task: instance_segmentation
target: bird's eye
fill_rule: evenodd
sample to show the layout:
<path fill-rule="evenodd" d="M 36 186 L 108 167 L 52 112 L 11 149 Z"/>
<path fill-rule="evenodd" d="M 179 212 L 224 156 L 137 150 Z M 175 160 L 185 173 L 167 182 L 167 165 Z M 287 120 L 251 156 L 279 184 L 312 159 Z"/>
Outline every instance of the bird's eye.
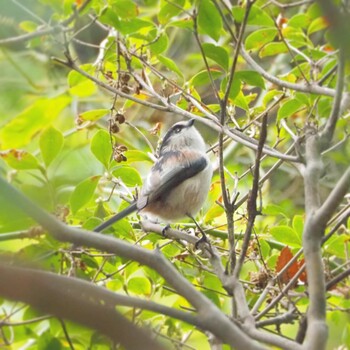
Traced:
<path fill-rule="evenodd" d="M 177 135 L 181 130 L 181 128 L 180 127 L 176 127 L 174 130 L 174 131 Z"/>

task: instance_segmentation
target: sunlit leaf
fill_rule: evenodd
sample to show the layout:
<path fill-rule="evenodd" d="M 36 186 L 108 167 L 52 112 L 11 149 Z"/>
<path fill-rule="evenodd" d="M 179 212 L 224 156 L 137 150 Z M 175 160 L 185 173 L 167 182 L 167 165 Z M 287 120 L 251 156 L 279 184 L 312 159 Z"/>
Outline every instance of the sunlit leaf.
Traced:
<path fill-rule="evenodd" d="M 214 45 L 214 44 L 209 43 L 205 43 L 202 45 L 204 53 L 207 57 L 213 60 L 223 68 L 226 70 L 228 70 L 229 61 L 229 57 L 228 53 L 224 47 Z"/>
<path fill-rule="evenodd" d="M 127 159 L 128 163 L 137 162 L 142 162 L 146 161 L 148 162 L 152 162 L 151 158 L 147 155 L 147 153 L 137 150 L 129 150 L 124 153 Z"/>
<path fill-rule="evenodd" d="M 151 43 L 149 46 L 152 53 L 156 55 L 161 53 L 165 51 L 168 47 L 168 43 L 169 41 L 166 32 L 159 33 L 158 34 L 156 30 L 154 30 L 154 37 L 151 41 Z"/>
<path fill-rule="evenodd" d="M 79 117 L 84 120 L 93 121 L 95 121 L 110 113 L 110 110 L 108 109 L 97 109 L 93 110 L 90 110 L 79 114 Z"/>
<path fill-rule="evenodd" d="M 254 71 L 248 71 L 250 70 L 244 71 L 243 70 L 235 73 L 235 78 L 240 80 L 245 83 L 249 85 L 254 86 L 261 87 L 259 88 L 265 89 L 265 85 L 264 80 L 258 72 Z"/>
<path fill-rule="evenodd" d="M 233 80 L 230 87 L 229 94 L 229 98 L 232 99 L 232 100 L 236 98 L 239 93 L 241 89 L 241 81 L 238 79 L 233 79 Z M 223 94 L 227 91 L 226 90 L 228 81 L 228 79 L 226 78 L 222 80 L 221 86 L 221 90 Z"/>
<path fill-rule="evenodd" d="M 213 80 L 215 80 L 223 75 L 223 72 L 220 70 L 214 69 L 212 68 L 209 75 L 207 70 L 204 70 L 196 74 L 191 80 L 192 85 L 195 86 L 200 86 L 208 84 L 211 82 L 210 75 Z"/>
<path fill-rule="evenodd" d="M 209 0 L 201 0 L 199 5 L 198 14 L 198 22 L 199 30 L 204 33 L 207 34 L 215 40 L 218 41 L 220 37 L 220 35 L 223 25 L 221 16 L 218 11 L 214 4 Z"/>
<path fill-rule="evenodd" d="M 307 15 L 303 13 L 299 13 L 290 18 L 288 22 L 288 26 L 294 27 L 297 28 L 306 28 L 310 23 L 310 19 Z"/>
<path fill-rule="evenodd" d="M 111 160 L 112 152 L 112 148 L 110 136 L 108 132 L 102 129 L 97 132 L 96 132 L 91 141 L 91 150 L 92 152 L 99 161 L 103 164 L 106 169 L 110 167 L 109 166 Z"/>
<path fill-rule="evenodd" d="M 279 242 L 292 247 L 301 247 L 302 241 L 301 243 L 301 238 L 298 233 L 294 231 L 291 227 L 283 225 L 279 226 L 275 226 L 270 229 L 270 233 L 274 239 L 275 239 Z"/>
<path fill-rule="evenodd" d="M 112 172 L 113 176 L 122 180 L 126 186 L 132 187 L 137 185 L 141 185 L 142 184 L 142 180 L 140 175 L 138 171 L 134 168 L 129 166 L 120 166 L 113 170 Z"/>
<path fill-rule="evenodd" d="M 253 5 L 250 10 L 247 23 L 249 25 L 265 26 L 269 27 L 274 26 L 274 22 L 268 13 L 256 5 Z M 245 16 L 246 8 L 239 6 L 233 6 L 232 11 L 233 16 L 236 22 L 241 24 Z"/>
<path fill-rule="evenodd" d="M 131 18 L 136 17 L 139 13 L 138 8 L 134 1 L 128 0 L 113 0 L 112 4 L 112 8 L 116 11 L 119 17 L 124 18 Z"/>
<path fill-rule="evenodd" d="M 328 28 L 328 24 L 325 18 L 323 17 L 319 17 L 312 21 L 308 28 L 308 32 L 307 30 L 308 35 L 310 35 L 318 31 Z"/>
<path fill-rule="evenodd" d="M 291 116 L 304 108 L 305 108 L 305 104 L 301 101 L 297 99 L 293 98 L 295 99 L 290 99 L 283 103 L 281 107 L 280 107 L 278 111 L 277 118 L 279 120 L 290 117 Z"/>
<path fill-rule="evenodd" d="M 64 137 L 62 133 L 58 130 L 51 126 L 44 130 L 40 137 L 39 143 L 42 157 L 46 166 L 49 166 L 50 164 L 56 157 L 60 152 L 63 146 L 64 141 Z"/>
<path fill-rule="evenodd" d="M 132 293 L 146 296 L 151 294 L 152 288 L 150 281 L 145 277 L 132 277 L 128 282 L 127 286 L 127 290 Z"/>
<path fill-rule="evenodd" d="M 273 42 L 266 44 L 259 52 L 259 57 L 263 58 L 264 57 L 273 56 L 281 53 L 285 53 L 288 52 L 288 48 L 285 44 L 284 42 Z"/>
<path fill-rule="evenodd" d="M 39 163 L 37 159 L 31 154 L 26 151 L 22 150 L 10 149 L 12 150 L 1 152 L 0 153 L 0 158 L 2 158 L 8 165 L 14 169 L 18 170 L 22 170 L 39 169 Z"/>
<path fill-rule="evenodd" d="M 178 67 L 174 61 L 164 56 L 160 55 L 157 56 L 157 57 L 160 63 L 161 63 L 171 71 L 175 73 L 180 77 L 183 78 L 183 75 L 181 71 Z"/>
<path fill-rule="evenodd" d="M 259 49 L 266 44 L 274 40 L 279 31 L 275 28 L 267 28 L 265 29 L 257 30 L 252 33 L 247 37 L 245 42 L 245 46 L 247 50 L 257 50 Z"/>
<path fill-rule="evenodd" d="M 79 183 L 74 190 L 70 198 L 70 203 L 73 214 L 75 213 L 90 201 L 93 196 L 94 193 L 97 185 L 101 176 L 93 176 Z"/>
<path fill-rule="evenodd" d="M 168 23 L 170 19 L 176 16 L 182 12 L 181 7 L 183 7 L 185 3 L 185 0 L 177 0 L 175 5 L 170 2 L 165 1 L 162 5 L 160 11 L 158 15 L 159 22 L 164 25 Z"/>
<path fill-rule="evenodd" d="M 38 132 L 40 130 L 48 125 L 58 117 L 61 112 L 68 104 L 71 100 L 66 96 L 60 96 L 52 99 L 46 98 L 37 99 L 34 103 L 4 126 L 0 130 L 0 149 L 17 148 L 27 145 Z"/>
<path fill-rule="evenodd" d="M 24 21 L 20 23 L 19 26 L 21 29 L 27 32 L 32 32 L 36 30 L 38 26 L 38 24 L 32 21 Z"/>

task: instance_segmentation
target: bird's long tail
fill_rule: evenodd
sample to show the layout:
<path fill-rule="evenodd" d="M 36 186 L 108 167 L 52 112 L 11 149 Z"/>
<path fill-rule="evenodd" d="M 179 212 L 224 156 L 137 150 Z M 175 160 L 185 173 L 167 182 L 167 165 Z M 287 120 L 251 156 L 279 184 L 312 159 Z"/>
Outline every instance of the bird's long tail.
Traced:
<path fill-rule="evenodd" d="M 119 220 L 120 220 L 127 216 L 133 212 L 137 210 L 137 203 L 135 202 L 131 204 L 131 205 L 115 215 L 106 221 L 99 225 L 95 228 L 94 229 L 95 232 L 100 232 Z"/>

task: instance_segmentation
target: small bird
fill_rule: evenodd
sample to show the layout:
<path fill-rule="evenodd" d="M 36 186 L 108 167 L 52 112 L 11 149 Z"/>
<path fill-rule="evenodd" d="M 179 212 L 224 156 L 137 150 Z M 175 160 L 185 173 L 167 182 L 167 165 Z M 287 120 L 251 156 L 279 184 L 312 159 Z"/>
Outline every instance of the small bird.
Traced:
<path fill-rule="evenodd" d="M 128 207 L 94 229 L 95 232 L 100 232 L 114 223 L 135 211 L 161 221 L 167 223 L 186 217 L 191 218 L 202 233 L 202 240 L 207 241 L 205 234 L 194 219 L 195 214 L 200 210 L 206 198 L 209 191 L 213 170 L 209 159 L 207 155 L 204 141 L 201 135 L 194 126 L 194 119 L 189 120 L 176 123 L 168 130 L 163 139 L 159 149 L 159 157 L 149 173 L 139 196 L 137 200 Z"/>

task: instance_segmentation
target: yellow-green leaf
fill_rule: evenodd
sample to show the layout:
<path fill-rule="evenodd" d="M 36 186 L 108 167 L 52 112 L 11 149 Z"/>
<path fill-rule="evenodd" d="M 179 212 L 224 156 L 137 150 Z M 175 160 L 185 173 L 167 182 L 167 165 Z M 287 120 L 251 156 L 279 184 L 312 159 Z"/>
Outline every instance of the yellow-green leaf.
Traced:
<path fill-rule="evenodd" d="M 40 137 L 39 143 L 42 157 L 46 166 L 49 166 L 50 164 L 60 152 L 63 146 L 64 141 L 64 137 L 60 131 L 51 126 L 44 130 Z"/>
<path fill-rule="evenodd" d="M 96 110 L 91 110 L 81 113 L 79 116 L 81 119 L 91 121 L 95 121 L 110 113 L 110 110 L 108 109 L 94 109 Z"/>
<path fill-rule="evenodd" d="M 90 201 L 94 193 L 99 180 L 101 176 L 93 176 L 79 183 L 74 190 L 70 198 L 70 203 L 73 214 L 77 213 L 76 212 Z"/>
<path fill-rule="evenodd" d="M 8 151 L 0 152 L 0 156 L 8 165 L 14 169 L 18 170 L 22 170 L 39 169 L 40 167 L 38 160 L 31 154 L 26 151 L 22 150 L 12 149 Z"/>
<path fill-rule="evenodd" d="M 218 11 L 214 4 L 209 0 L 201 0 L 199 5 L 198 14 L 198 24 L 200 32 L 207 34 L 211 37 L 216 41 L 219 41 L 220 35 L 223 25 L 221 16 Z"/>
<path fill-rule="evenodd" d="M 112 152 L 112 148 L 110 136 L 108 132 L 104 130 L 100 129 L 102 130 L 97 131 L 93 137 L 91 143 L 91 150 L 92 152 L 99 161 L 103 164 L 106 169 L 108 169 L 111 160 Z"/>

